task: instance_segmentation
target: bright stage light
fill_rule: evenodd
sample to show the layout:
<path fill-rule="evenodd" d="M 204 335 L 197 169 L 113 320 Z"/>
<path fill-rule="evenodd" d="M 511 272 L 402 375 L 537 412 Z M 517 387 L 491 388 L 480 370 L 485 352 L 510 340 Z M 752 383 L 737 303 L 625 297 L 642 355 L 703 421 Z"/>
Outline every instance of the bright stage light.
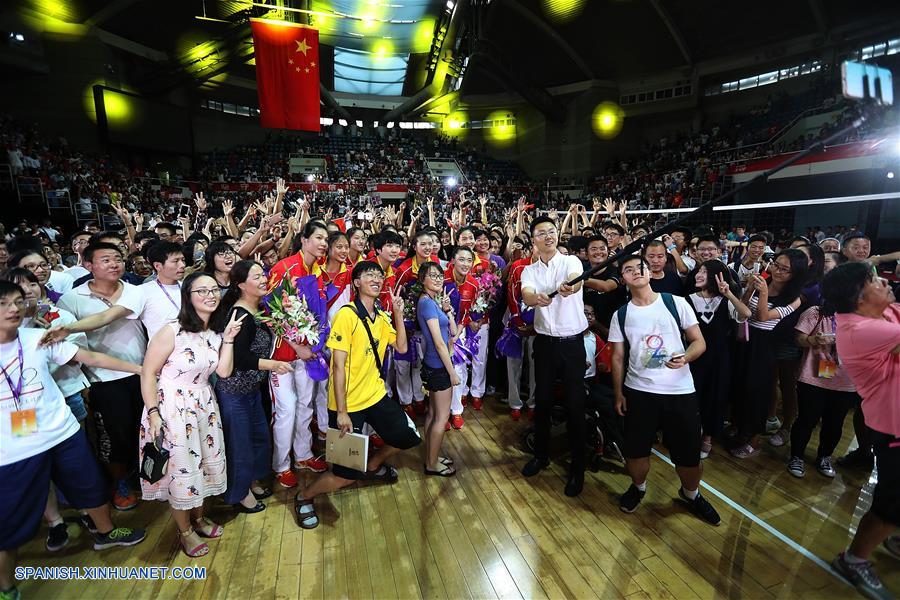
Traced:
<path fill-rule="evenodd" d="M 395 47 L 390 39 L 378 39 L 372 46 L 371 52 L 372 52 L 374 60 L 378 61 L 383 60 L 394 54 Z"/>
<path fill-rule="evenodd" d="M 886 173 L 886 177 L 889 179 L 893 179 L 894 177 L 895 176 L 893 171 L 889 171 Z"/>
<path fill-rule="evenodd" d="M 468 115 L 463 111 L 457 110 L 447 115 L 443 120 L 441 126 L 444 134 L 453 137 L 461 139 L 466 136 L 468 129 L 464 126 L 468 121 Z"/>
<path fill-rule="evenodd" d="M 454 188 L 457 184 L 457 179 L 454 177 L 448 177 L 446 180 L 446 186 L 450 188 Z"/>
<path fill-rule="evenodd" d="M 621 130 L 624 119 L 624 112 L 620 106 L 613 102 L 606 101 L 601 103 L 594 109 L 592 117 L 592 126 L 595 134 L 602 139 L 612 139 L 616 137 Z"/>
<path fill-rule="evenodd" d="M 313 174 L 309 174 L 306 179 L 308 182 L 312 182 L 315 181 L 315 175 Z"/>
<path fill-rule="evenodd" d="M 587 0 L 542 0 L 542 9 L 550 21 L 560 24 L 568 22 L 576 18 L 581 12 Z"/>
<path fill-rule="evenodd" d="M 416 25 L 411 47 L 411 52 L 418 53 L 428 52 L 430 50 L 434 37 L 435 23 L 435 19 L 425 19 Z"/>

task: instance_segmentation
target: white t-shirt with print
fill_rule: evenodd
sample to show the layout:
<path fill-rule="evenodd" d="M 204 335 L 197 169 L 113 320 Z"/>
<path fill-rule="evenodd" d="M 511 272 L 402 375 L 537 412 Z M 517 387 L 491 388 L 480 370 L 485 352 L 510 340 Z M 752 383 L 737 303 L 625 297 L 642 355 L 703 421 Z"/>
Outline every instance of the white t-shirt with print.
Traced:
<path fill-rule="evenodd" d="M 65 294 L 72 290 L 74 281 L 71 276 L 67 273 L 51 270 L 48 282 L 47 282 L 46 287 L 59 294 Z"/>
<path fill-rule="evenodd" d="M 66 398 L 89 387 L 89 383 L 79 363 L 58 365 L 54 363 L 49 363 L 49 372 Z M 52 310 L 60 315 L 51 322 L 53 326 L 73 324 L 77 319 L 71 313 L 55 306 Z M 82 331 L 68 335 L 66 341 L 70 342 L 81 348 L 87 349 L 87 337 Z M 35 325 L 33 318 L 25 318 L 21 327 L 26 328 L 33 328 L 42 332 L 46 330 Z"/>
<path fill-rule="evenodd" d="M 180 284 L 164 285 L 157 280 L 153 280 L 137 286 L 130 286 L 126 287 L 116 304 L 130 310 L 129 319 L 139 319 L 147 329 L 148 338 L 152 338 L 155 333 L 167 323 L 176 321 L 180 310 L 181 294 Z"/>
<path fill-rule="evenodd" d="M 677 323 L 665 305 L 662 296 L 658 295 L 656 301 L 646 306 L 638 306 L 629 301 L 625 322 L 625 333 L 629 344 L 630 354 L 627 358 L 627 370 L 624 385 L 635 390 L 658 394 L 671 395 L 687 394 L 695 391 L 693 379 L 688 366 L 677 369 L 670 369 L 664 365 L 673 354 L 683 353 L 685 349 Z M 698 323 L 695 314 L 684 298 L 672 296 L 684 330 Z M 617 313 L 613 313 L 609 335 L 609 342 L 621 342 L 625 340 L 621 331 Z"/>
<path fill-rule="evenodd" d="M 15 387 L 18 383 L 21 371 L 23 384 L 17 408 L 7 377 L 0 376 L 0 466 L 8 465 L 39 454 L 57 445 L 76 433 L 80 425 L 69 408 L 61 391 L 49 373 L 48 365 L 50 361 L 60 365 L 69 362 L 79 350 L 75 344 L 65 341 L 45 347 L 38 346 L 44 330 L 26 328 L 20 328 L 18 334 L 23 349 L 23 360 L 21 365 L 18 358 L 18 345 L 16 341 L 0 344 L 0 362 Z M 15 410 L 24 411 L 34 409 L 36 414 L 37 432 L 20 437 L 13 437 L 12 417 Z"/>
<path fill-rule="evenodd" d="M 119 319 L 106 326 L 86 333 L 88 348 L 93 351 L 101 352 L 128 362 L 142 365 L 147 344 L 147 339 L 143 326 L 140 321 L 129 319 Z M 85 282 L 60 298 L 58 306 L 70 312 L 78 319 L 102 312 L 113 305 L 92 293 L 89 286 L 90 282 Z M 86 366 L 84 370 L 91 383 L 113 381 L 132 376 L 130 373 Z M 134 293 L 130 288 L 136 287 L 122 281 L 124 288 L 122 295 Z"/>

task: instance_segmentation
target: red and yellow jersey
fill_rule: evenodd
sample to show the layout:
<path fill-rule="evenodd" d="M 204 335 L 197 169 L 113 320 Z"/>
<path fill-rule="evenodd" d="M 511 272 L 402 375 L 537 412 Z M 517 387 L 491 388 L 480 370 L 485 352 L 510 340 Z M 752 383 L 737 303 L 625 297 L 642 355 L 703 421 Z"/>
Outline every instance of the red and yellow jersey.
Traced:
<path fill-rule="evenodd" d="M 509 267 L 507 285 L 507 304 L 510 314 L 510 319 L 515 327 L 521 327 L 526 324 L 520 317 L 522 296 L 521 295 L 521 274 L 525 267 L 532 264 L 533 260 L 530 256 L 513 262 Z"/>
<path fill-rule="evenodd" d="M 281 260 L 272 267 L 269 273 L 268 283 L 270 292 L 280 285 L 285 277 L 295 279 L 309 275 L 315 275 L 318 279 L 320 293 L 324 293 L 324 284 L 322 278 L 322 265 L 318 260 L 308 266 L 304 264 L 302 251 Z M 298 359 L 297 354 L 289 344 L 278 337 L 276 341 L 272 359 L 289 362 Z"/>
<path fill-rule="evenodd" d="M 395 294 L 401 287 L 409 284 L 418 277 L 419 264 L 417 256 L 414 255 L 400 262 L 396 270 Z M 431 255 L 428 259 L 440 265 L 440 259 L 435 255 Z"/>
<path fill-rule="evenodd" d="M 471 319 L 469 315 L 471 307 L 474 302 L 478 292 L 478 281 L 469 273 L 461 284 L 456 282 L 451 265 L 445 272 L 444 277 L 444 290 L 450 299 L 456 318 L 457 323 L 461 325 L 468 325 Z"/>

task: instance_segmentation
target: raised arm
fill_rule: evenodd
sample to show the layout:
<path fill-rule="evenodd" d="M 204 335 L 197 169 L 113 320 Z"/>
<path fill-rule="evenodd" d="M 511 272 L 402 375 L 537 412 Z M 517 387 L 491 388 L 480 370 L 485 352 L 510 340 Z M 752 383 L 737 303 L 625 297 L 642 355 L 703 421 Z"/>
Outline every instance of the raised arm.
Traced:
<path fill-rule="evenodd" d="M 52 327 L 45 332 L 40 342 L 41 345 L 46 345 L 64 340 L 68 336 L 73 333 L 93 331 L 109 324 L 118 319 L 126 317 L 132 313 L 131 310 L 122 306 L 115 305 L 102 312 L 91 315 L 67 325 L 61 325 Z"/>

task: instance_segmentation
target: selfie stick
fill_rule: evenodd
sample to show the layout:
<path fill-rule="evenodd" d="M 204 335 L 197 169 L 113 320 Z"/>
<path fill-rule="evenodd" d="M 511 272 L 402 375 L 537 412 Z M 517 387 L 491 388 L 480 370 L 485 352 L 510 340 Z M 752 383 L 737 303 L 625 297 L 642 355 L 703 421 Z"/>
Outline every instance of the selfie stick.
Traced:
<path fill-rule="evenodd" d="M 814 143 L 804 150 L 790 157 L 768 170 L 762 172 L 742 184 L 735 187 L 721 195 L 699 206 L 693 211 L 689 212 L 654 231 L 647 234 L 644 238 L 632 241 L 619 253 L 605 260 L 576 278 L 565 283 L 571 286 L 586 280 L 611 264 L 621 261 L 640 249 L 645 240 L 652 240 L 670 232 L 679 225 L 703 211 L 707 210 L 746 189 L 761 179 L 766 179 L 808 156 L 823 149 L 829 144 L 858 128 L 866 121 L 866 116 L 861 108 L 860 114 L 850 125 L 825 139 Z M 547 295 L 552 298 L 559 292 L 554 291 Z"/>

